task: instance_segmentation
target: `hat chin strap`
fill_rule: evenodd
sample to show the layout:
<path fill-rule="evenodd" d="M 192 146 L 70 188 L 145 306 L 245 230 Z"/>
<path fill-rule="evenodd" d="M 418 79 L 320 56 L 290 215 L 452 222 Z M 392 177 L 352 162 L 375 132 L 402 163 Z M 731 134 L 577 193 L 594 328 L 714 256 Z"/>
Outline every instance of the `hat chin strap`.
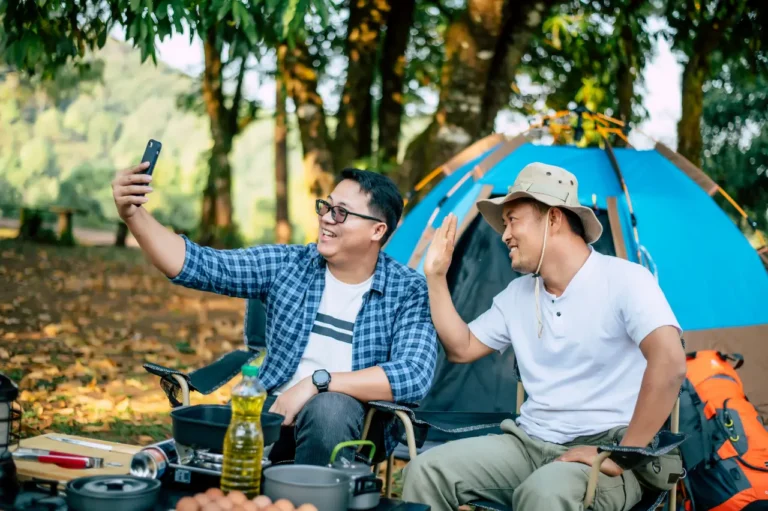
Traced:
<path fill-rule="evenodd" d="M 536 271 L 534 272 L 533 276 L 536 280 L 535 287 L 535 299 L 537 322 L 537 329 L 538 337 L 541 338 L 543 331 L 543 324 L 540 303 L 540 290 L 539 292 L 541 278 L 540 271 L 546 247 L 549 219 L 549 213 L 550 209 L 548 209 L 546 213 L 546 218 L 545 227 L 542 250 Z"/>

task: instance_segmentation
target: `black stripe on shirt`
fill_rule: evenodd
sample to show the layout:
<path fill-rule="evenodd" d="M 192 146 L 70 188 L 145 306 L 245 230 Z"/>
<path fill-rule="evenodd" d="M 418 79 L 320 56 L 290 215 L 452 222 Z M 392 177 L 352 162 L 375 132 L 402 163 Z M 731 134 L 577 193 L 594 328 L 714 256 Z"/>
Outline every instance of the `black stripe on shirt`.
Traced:
<path fill-rule="evenodd" d="M 312 332 L 321 335 L 332 338 L 332 339 L 351 344 L 353 340 L 353 336 L 348 334 L 343 333 L 336 330 L 316 324 L 312 327 Z"/>
<path fill-rule="evenodd" d="M 317 313 L 315 322 L 319 322 L 326 323 L 335 327 L 346 330 L 350 333 L 354 331 L 354 323 L 347 322 L 333 317 L 325 314 Z"/>

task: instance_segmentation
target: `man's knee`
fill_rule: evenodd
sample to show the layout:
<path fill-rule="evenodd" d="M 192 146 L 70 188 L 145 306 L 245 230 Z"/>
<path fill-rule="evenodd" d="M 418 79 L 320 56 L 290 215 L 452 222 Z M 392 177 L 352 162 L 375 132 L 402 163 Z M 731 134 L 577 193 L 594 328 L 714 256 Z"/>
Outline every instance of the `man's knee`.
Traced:
<path fill-rule="evenodd" d="M 580 463 L 555 461 L 547 464 L 532 473 L 514 492 L 513 499 L 515 509 L 542 509 L 561 510 L 578 509 L 585 498 L 589 475 L 590 467 Z M 610 477 L 601 475 L 598 485 L 598 494 L 600 502 L 595 502 L 598 509 L 619 511 L 625 507 L 624 477 Z M 627 498 L 634 492 L 626 492 Z"/>
<path fill-rule="evenodd" d="M 433 490 L 436 485 L 437 474 L 440 472 L 441 462 L 440 452 L 444 446 L 438 446 L 426 451 L 409 461 L 402 471 L 403 479 L 403 489 L 404 495 L 415 496 L 421 492 Z"/>
<path fill-rule="evenodd" d="M 307 403 L 297 416 L 296 425 L 298 429 L 308 427 L 334 430 L 338 428 L 342 431 L 346 431 L 350 428 L 355 429 L 361 429 L 363 422 L 364 407 L 358 400 L 345 394 L 330 392 L 325 392 L 316 395 L 311 399 Z"/>
<path fill-rule="evenodd" d="M 556 461 L 547 464 L 534 471 L 515 491 L 514 496 L 515 504 L 536 501 L 548 502 L 567 501 L 575 501 L 584 497 L 588 478 L 588 466 L 569 462 L 560 462 Z"/>

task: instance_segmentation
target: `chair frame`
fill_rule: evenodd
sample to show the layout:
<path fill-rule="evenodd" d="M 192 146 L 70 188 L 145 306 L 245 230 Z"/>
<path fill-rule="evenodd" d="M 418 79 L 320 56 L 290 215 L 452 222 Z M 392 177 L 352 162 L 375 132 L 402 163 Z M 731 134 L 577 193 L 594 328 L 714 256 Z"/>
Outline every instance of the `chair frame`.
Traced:
<path fill-rule="evenodd" d="M 601 467 L 604 461 L 612 455 L 613 451 L 603 451 L 598 454 L 595 462 L 591 468 L 584 500 L 584 508 L 589 509 L 594 501 Z M 408 450 L 410 459 L 415 459 L 418 455 L 413 424 L 408 414 L 401 410 L 394 410 L 386 413 L 393 413 L 402 424 L 405 430 Z M 392 468 L 395 456 L 393 451 L 386 460 L 385 483 L 385 492 L 386 498 L 391 498 L 392 490 Z M 670 416 L 670 433 L 679 433 L 679 398 L 677 398 Z M 362 434 L 362 439 L 366 439 L 374 416 L 377 411 L 376 407 L 371 407 L 367 413 Z M 517 386 L 517 399 L 516 414 L 519 415 L 525 394 L 522 382 L 518 381 Z M 677 495 L 677 486 L 675 485 L 669 492 L 670 511 L 676 509 Z"/>

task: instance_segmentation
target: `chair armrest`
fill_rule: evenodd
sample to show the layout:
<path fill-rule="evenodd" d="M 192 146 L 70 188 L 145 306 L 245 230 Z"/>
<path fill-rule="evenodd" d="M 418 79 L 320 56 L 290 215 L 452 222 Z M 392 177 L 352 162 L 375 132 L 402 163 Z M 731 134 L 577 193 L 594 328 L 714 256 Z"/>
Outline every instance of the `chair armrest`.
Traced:
<path fill-rule="evenodd" d="M 597 446 L 598 456 L 591 469 L 584 502 L 584 508 L 587 509 L 593 501 L 602 463 L 609 458 L 625 471 L 635 469 L 649 462 L 653 459 L 671 452 L 686 440 L 687 435 L 663 430 L 655 436 L 650 446 L 644 447 L 634 447 L 614 445 Z"/>
<path fill-rule="evenodd" d="M 598 452 L 609 452 L 612 460 L 625 470 L 631 470 L 650 461 L 654 458 L 667 454 L 682 444 L 686 440 L 687 435 L 683 433 L 674 433 L 667 431 L 661 431 L 655 436 L 651 445 L 647 447 L 632 447 L 617 445 L 608 445 L 598 447 Z"/>
<path fill-rule="evenodd" d="M 236 350 L 222 356 L 210 364 L 189 373 L 184 372 L 152 363 L 146 363 L 142 366 L 150 373 L 161 377 L 161 386 L 167 395 L 173 408 L 181 404 L 188 405 L 188 402 L 180 403 L 178 395 L 180 391 L 186 396 L 189 390 L 195 391 L 207 395 L 224 385 L 237 375 L 241 370 L 242 366 L 259 356 L 260 351 L 242 350 Z M 183 388 L 185 383 L 188 388 Z"/>

